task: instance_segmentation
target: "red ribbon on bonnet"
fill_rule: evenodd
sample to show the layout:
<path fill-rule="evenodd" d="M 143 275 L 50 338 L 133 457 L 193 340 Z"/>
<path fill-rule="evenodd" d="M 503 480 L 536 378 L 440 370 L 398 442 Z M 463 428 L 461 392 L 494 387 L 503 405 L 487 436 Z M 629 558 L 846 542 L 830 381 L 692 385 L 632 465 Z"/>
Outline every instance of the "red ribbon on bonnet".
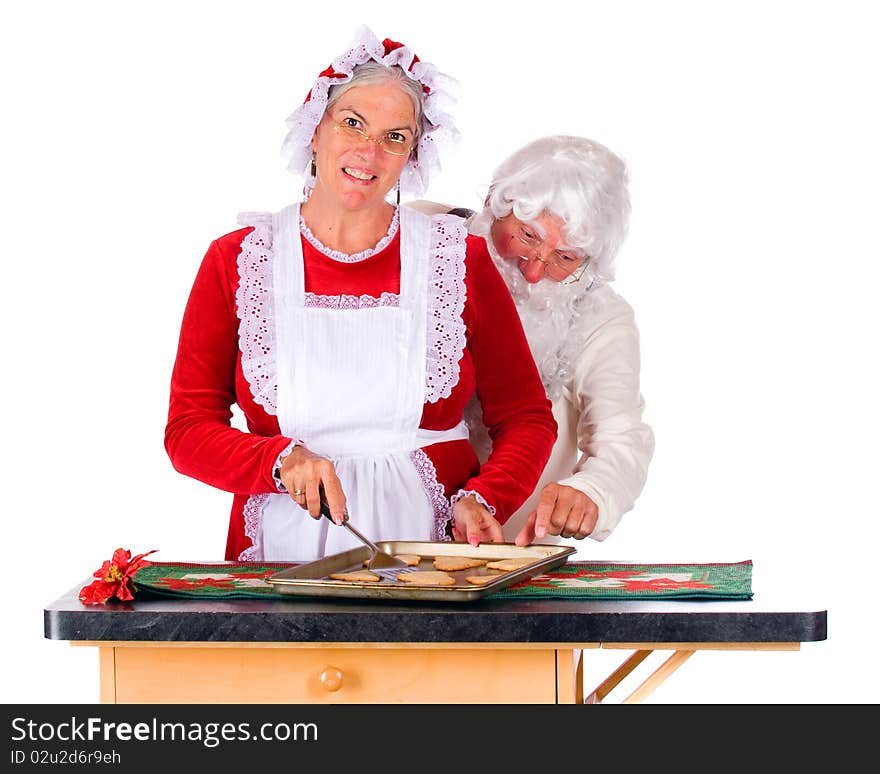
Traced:
<path fill-rule="evenodd" d="M 397 49 L 405 47 L 405 44 L 387 38 L 382 41 L 385 56 Z M 318 78 L 324 77 L 331 78 L 345 78 L 346 74 L 336 72 L 332 64 L 319 74 Z M 408 69 L 412 73 L 412 65 L 420 61 L 417 55 L 413 54 L 413 58 Z M 430 94 L 430 88 L 420 81 L 424 94 Z M 312 94 L 312 90 L 310 90 L 303 103 L 310 101 Z"/>

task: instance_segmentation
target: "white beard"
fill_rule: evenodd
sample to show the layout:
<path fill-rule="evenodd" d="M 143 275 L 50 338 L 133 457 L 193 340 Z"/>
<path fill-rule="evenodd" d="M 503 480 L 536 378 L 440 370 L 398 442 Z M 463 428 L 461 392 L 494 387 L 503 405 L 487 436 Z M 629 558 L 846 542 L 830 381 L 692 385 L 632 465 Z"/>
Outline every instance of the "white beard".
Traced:
<path fill-rule="evenodd" d="M 496 252 L 488 234 L 486 239 L 490 254 L 509 289 L 517 307 L 527 340 L 549 399 L 554 402 L 561 394 L 564 386 L 572 376 L 572 358 L 579 350 L 576 319 L 589 307 L 586 291 L 596 286 L 588 275 L 578 282 L 569 284 L 544 278 L 537 283 L 529 283 L 520 272 L 517 261 L 502 259 Z"/>
<path fill-rule="evenodd" d="M 546 280 L 533 284 L 526 281 L 519 269 L 516 261 L 499 259 L 496 264 L 509 289 L 516 304 L 529 345 L 545 386 L 548 387 L 548 380 L 555 372 L 555 362 L 558 358 L 557 353 L 565 339 L 565 334 L 571 323 L 571 312 L 565 298 L 559 297 L 564 289 L 557 283 Z"/>
<path fill-rule="evenodd" d="M 489 233 L 492 221 L 491 214 L 484 211 L 470 218 L 468 222 L 469 232 L 485 239 L 490 255 L 506 284 L 516 305 L 527 340 L 548 398 L 555 403 L 573 376 L 573 364 L 585 348 L 590 326 L 581 324 L 582 316 L 589 314 L 602 303 L 592 291 L 604 284 L 589 268 L 578 282 L 570 284 L 558 283 L 546 278 L 535 284 L 527 282 L 519 270 L 517 261 L 502 259 L 496 252 Z M 471 431 L 471 441 L 481 461 L 487 460 L 492 447 L 488 432 L 482 421 L 482 412 L 479 400 L 475 397 L 465 406 L 464 417 Z"/>

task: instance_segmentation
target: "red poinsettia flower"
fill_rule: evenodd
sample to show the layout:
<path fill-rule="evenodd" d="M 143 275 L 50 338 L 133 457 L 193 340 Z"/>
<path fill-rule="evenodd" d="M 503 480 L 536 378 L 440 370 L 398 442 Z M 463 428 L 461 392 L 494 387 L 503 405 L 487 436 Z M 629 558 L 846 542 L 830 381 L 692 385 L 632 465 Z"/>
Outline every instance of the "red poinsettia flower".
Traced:
<path fill-rule="evenodd" d="M 151 564 L 143 558 L 156 550 L 140 554 L 132 558 L 129 550 L 118 548 L 114 553 L 112 559 L 103 563 L 101 567 L 93 575 L 94 581 L 80 590 L 79 599 L 84 604 L 104 604 L 113 596 L 123 601 L 129 601 L 133 599 L 132 589 L 129 584 L 132 577 L 139 568 Z"/>

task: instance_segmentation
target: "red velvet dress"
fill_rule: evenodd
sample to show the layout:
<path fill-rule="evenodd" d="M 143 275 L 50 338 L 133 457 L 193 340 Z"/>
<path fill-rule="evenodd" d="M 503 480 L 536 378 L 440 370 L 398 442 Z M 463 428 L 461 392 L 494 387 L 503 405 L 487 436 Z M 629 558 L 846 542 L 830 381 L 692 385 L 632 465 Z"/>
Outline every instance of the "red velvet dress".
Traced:
<path fill-rule="evenodd" d="M 234 494 L 225 558 L 240 559 L 252 545 L 245 529 L 245 508 L 254 495 L 279 493 L 272 473 L 278 457 L 293 439 L 281 434 L 277 418 L 254 393 L 258 389 L 243 372 L 240 336 L 242 310 L 237 300 L 242 242 L 253 229 L 244 228 L 221 237 L 210 244 L 196 277 L 184 313 L 171 386 L 165 445 L 175 470 Z M 432 444 L 422 449 L 433 465 L 445 499 L 461 491 L 475 491 L 503 524 L 531 494 L 549 457 L 556 435 L 556 425 L 510 294 L 492 261 L 483 238 L 467 235 L 464 253 L 464 306 L 461 314 L 466 340 L 457 363 L 457 378 L 447 396 L 426 399 L 419 428 L 444 431 L 460 423 L 464 407 L 474 393 L 478 393 L 493 442 L 493 453 L 482 467 L 467 439 Z M 400 232 L 395 233 L 383 248 L 356 262 L 340 261 L 301 237 L 306 292 L 322 297 L 379 297 L 400 292 Z M 231 427 L 231 405 L 237 402 L 247 422 L 247 431 Z M 406 539 L 405 534 L 382 537 Z"/>

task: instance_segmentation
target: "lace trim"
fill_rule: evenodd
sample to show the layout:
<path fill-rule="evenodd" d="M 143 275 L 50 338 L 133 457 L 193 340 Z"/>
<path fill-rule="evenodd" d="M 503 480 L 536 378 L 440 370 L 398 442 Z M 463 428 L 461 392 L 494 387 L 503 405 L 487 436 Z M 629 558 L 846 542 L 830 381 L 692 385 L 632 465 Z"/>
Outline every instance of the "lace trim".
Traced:
<path fill-rule="evenodd" d="M 449 397 L 460 376 L 460 362 L 466 343 L 466 329 L 462 316 L 466 299 L 465 272 L 466 236 L 467 232 L 462 220 L 454 216 L 442 215 L 432 218 L 433 236 L 430 267 L 427 331 L 426 402 L 433 402 Z"/>
<path fill-rule="evenodd" d="M 474 490 L 460 490 L 450 498 L 450 505 L 453 506 L 462 499 L 467 496 L 474 496 L 480 504 L 487 508 L 493 517 L 496 515 L 496 508 L 488 503 L 480 493 Z"/>
<path fill-rule="evenodd" d="M 269 494 L 258 494 L 250 496 L 246 502 L 243 510 L 245 535 L 251 540 L 252 545 L 240 553 L 238 561 L 260 561 L 262 557 L 256 546 L 257 538 L 259 534 L 263 508 L 268 500 Z"/>
<path fill-rule="evenodd" d="M 301 215 L 300 218 L 300 231 L 307 241 L 321 253 L 334 260 L 347 263 L 354 263 L 362 261 L 384 250 L 395 236 L 399 227 L 399 209 L 395 208 L 393 216 L 387 233 L 374 247 L 352 255 L 331 249 L 323 245 L 312 232 Z"/>
<path fill-rule="evenodd" d="M 295 447 L 305 445 L 302 440 L 297 439 L 291 441 L 278 455 L 274 464 L 272 472 L 274 482 L 279 493 L 287 493 L 286 488 L 281 480 L 280 469 L 282 463 L 282 459 L 289 455 Z"/>
<path fill-rule="evenodd" d="M 276 340 L 272 316 L 273 304 L 273 254 L 272 215 L 268 213 L 241 213 L 238 219 L 239 224 L 255 228 L 243 240 L 237 261 L 239 284 L 236 293 L 237 312 L 240 320 L 239 329 L 239 347 L 241 351 L 243 373 L 250 387 L 255 401 L 271 415 L 277 414 L 277 377 L 275 359 Z"/>
<path fill-rule="evenodd" d="M 421 448 L 410 452 L 410 458 L 416 469 L 432 505 L 434 513 L 434 522 L 432 530 L 432 541 L 450 541 L 452 523 L 453 519 L 451 506 L 445 496 L 443 487 L 438 481 L 435 467 L 426 453 Z"/>
<path fill-rule="evenodd" d="M 342 295 L 336 296 L 322 295 L 306 292 L 304 299 L 305 307 L 310 307 L 347 310 L 354 309 L 380 307 L 399 307 L 399 295 L 391 293 L 382 293 L 379 298 L 367 295 L 356 296 L 352 295 Z"/>

